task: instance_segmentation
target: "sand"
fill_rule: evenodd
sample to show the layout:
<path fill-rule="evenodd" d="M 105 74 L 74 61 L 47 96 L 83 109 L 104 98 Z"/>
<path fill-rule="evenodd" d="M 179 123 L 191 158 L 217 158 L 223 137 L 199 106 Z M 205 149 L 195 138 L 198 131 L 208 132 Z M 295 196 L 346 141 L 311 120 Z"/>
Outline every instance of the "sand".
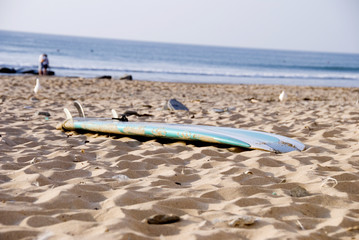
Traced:
<path fill-rule="evenodd" d="M 0 239 L 178 239 L 359 239 L 359 88 L 345 88 L 247 85 L 213 85 L 73 78 L 40 77 L 42 88 L 36 97 L 39 101 L 32 101 L 36 76 L 0 76 Z M 293 138 L 302 142 L 308 147 L 305 151 L 278 154 L 257 150 L 249 151 L 228 147 L 188 142 L 161 140 L 58 131 L 55 126 L 66 119 L 62 108 L 67 107 L 76 116 L 73 100 L 79 100 L 83 105 L 88 116 L 99 117 L 110 117 L 112 107 L 120 113 L 130 110 L 151 116 L 130 116 L 129 121 L 148 121 L 225 126 L 270 132 Z M 147 218 L 158 214 L 178 216 L 181 221 L 160 225 L 147 223 Z M 188 107 L 190 112 L 162 110 L 165 102 L 174 97 Z M 277 98 L 283 89 L 287 92 L 287 100 L 281 103 Z M 39 115 L 39 112 L 49 112 L 50 116 Z M 213 108 L 224 109 L 220 114 Z"/>

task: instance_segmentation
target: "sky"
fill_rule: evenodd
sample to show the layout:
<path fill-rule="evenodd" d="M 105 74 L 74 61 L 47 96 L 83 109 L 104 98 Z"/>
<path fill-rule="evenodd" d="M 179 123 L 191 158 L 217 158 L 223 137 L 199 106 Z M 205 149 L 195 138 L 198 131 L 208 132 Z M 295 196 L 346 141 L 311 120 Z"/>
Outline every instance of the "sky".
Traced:
<path fill-rule="evenodd" d="M 22 31 L 40 33 L 133 40 L 237 47 L 307 51 L 326 52 L 359 53 L 359 0 L 83 0 L 0 0 L 0 30 Z"/>

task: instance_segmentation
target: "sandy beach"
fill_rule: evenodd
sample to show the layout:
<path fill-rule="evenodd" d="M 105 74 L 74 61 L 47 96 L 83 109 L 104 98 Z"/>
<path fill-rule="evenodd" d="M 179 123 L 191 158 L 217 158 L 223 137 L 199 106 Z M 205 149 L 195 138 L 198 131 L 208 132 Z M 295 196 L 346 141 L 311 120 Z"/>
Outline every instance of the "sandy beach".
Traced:
<path fill-rule="evenodd" d="M 40 77 L 42 87 L 36 97 L 38 101 L 33 101 L 36 76 L 2 75 L 0 82 L 0 239 L 100 239 L 239 239 L 359 239 L 359 88 L 304 87 L 264 85 L 238 85 L 194 84 L 55 77 Z M 250 151 L 229 147 L 161 139 L 147 139 L 124 136 L 111 136 L 87 133 L 64 132 L 56 129 L 57 125 L 65 120 L 64 107 L 68 108 L 76 116 L 73 100 L 81 101 L 88 117 L 110 117 L 112 108 L 121 113 L 130 110 L 145 116 L 128 116 L 129 121 L 144 121 L 222 126 L 264 131 L 286 136 L 300 141 L 306 145 L 306 151 L 278 154 L 257 150 Z M 163 110 L 165 102 L 173 97 L 189 108 L 190 112 Z M 148 219 L 156 215 L 166 215 L 179 217 L 179 221 L 166 224 L 149 224 Z M 285 102 L 280 102 L 277 97 L 284 89 L 288 96 Z"/>

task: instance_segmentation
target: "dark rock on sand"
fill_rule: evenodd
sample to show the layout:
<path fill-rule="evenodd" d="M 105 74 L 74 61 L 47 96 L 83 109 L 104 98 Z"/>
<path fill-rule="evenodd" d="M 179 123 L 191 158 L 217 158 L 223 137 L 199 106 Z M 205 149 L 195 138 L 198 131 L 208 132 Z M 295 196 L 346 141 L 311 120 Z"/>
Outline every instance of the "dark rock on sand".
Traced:
<path fill-rule="evenodd" d="M 14 68 L 10 68 L 4 67 L 2 68 L 0 68 L 0 73 L 16 73 L 16 70 Z"/>
<path fill-rule="evenodd" d="M 112 76 L 108 75 L 105 75 L 97 77 L 97 79 L 112 79 Z"/>
<path fill-rule="evenodd" d="M 298 186 L 290 190 L 290 196 L 295 197 L 301 197 L 308 196 L 310 195 L 305 188 Z"/>
<path fill-rule="evenodd" d="M 25 68 L 20 68 L 16 70 L 14 68 L 10 68 L 2 67 L 4 68 L 0 68 L 0 73 L 4 73 L 11 74 L 15 73 L 22 74 L 29 74 L 38 75 L 38 71 L 37 69 Z M 51 76 L 55 75 L 55 72 L 50 70 L 48 70 L 47 73 L 47 75 Z"/>
<path fill-rule="evenodd" d="M 38 116 L 39 115 L 47 116 L 48 117 L 52 115 L 48 112 L 38 112 Z"/>
<path fill-rule="evenodd" d="M 16 72 L 16 73 L 27 74 L 38 74 L 38 70 L 23 68 L 19 68 L 21 69 L 17 69 Z"/>
<path fill-rule="evenodd" d="M 121 77 L 120 76 L 120 80 L 133 80 L 132 75 L 125 75 Z"/>

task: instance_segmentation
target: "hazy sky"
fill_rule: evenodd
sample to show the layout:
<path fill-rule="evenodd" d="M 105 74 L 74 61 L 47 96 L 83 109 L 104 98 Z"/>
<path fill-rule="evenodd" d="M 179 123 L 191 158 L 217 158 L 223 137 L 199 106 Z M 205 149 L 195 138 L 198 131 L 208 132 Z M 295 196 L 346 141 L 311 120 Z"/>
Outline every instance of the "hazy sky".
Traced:
<path fill-rule="evenodd" d="M 149 41 L 227 46 L 275 49 L 359 53 L 359 0 L 82 0 L 0 0 L 0 29 L 31 32 L 83 36 Z"/>

